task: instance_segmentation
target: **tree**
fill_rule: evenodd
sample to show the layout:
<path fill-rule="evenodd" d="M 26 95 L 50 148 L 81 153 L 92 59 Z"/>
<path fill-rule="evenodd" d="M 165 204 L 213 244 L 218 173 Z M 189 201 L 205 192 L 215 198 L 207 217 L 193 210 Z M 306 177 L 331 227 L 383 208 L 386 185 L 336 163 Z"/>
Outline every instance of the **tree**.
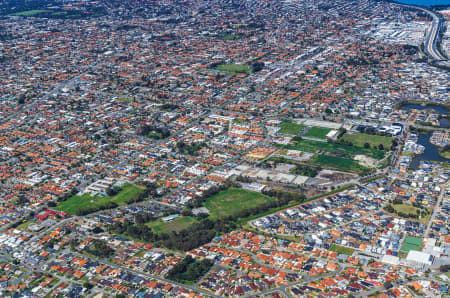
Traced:
<path fill-rule="evenodd" d="M 114 250 L 110 247 L 108 245 L 106 241 L 98 239 L 94 239 L 91 244 L 85 250 L 89 253 L 98 257 L 106 258 L 110 256 L 114 253 Z"/>
<path fill-rule="evenodd" d="M 370 148 L 370 144 L 369 143 L 365 143 L 364 146 L 364 148 L 369 149 Z"/>
<path fill-rule="evenodd" d="M 90 283 L 89 282 L 85 282 L 83 285 L 83 287 L 89 290 L 93 288 L 94 286 Z"/>
<path fill-rule="evenodd" d="M 104 230 L 99 227 L 96 227 L 91 231 L 96 234 L 104 232 Z"/>
<path fill-rule="evenodd" d="M 69 244 L 72 250 L 76 249 L 74 248 L 78 246 L 78 241 L 75 239 L 70 239 Z"/>
<path fill-rule="evenodd" d="M 106 194 L 111 197 L 115 196 L 120 190 L 120 188 L 115 186 L 111 186 L 113 187 L 108 187 L 106 190 Z"/>
<path fill-rule="evenodd" d="M 265 65 L 264 62 L 256 62 L 252 64 L 251 67 L 251 68 L 253 72 L 257 72 L 263 69 Z"/>
<path fill-rule="evenodd" d="M 25 94 L 24 96 L 23 94 L 19 96 L 18 100 L 18 104 L 23 105 L 25 102 Z"/>
<path fill-rule="evenodd" d="M 184 208 L 183 212 L 182 210 L 182 215 L 185 216 L 192 216 L 192 210 L 188 208 Z"/>
<path fill-rule="evenodd" d="M 378 149 L 380 150 L 384 150 L 384 148 L 383 144 L 379 144 Z"/>

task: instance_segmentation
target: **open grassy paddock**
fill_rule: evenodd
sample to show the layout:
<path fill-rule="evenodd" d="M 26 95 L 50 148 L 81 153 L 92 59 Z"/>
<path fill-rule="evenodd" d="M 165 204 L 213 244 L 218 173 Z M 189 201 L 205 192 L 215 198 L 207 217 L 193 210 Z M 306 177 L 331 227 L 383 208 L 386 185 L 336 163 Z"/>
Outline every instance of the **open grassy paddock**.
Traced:
<path fill-rule="evenodd" d="M 362 133 L 354 133 L 352 134 L 345 134 L 340 138 L 344 140 L 351 142 L 354 146 L 363 147 L 365 146 L 363 145 L 367 143 L 369 144 L 371 148 L 378 147 L 381 143 L 385 149 L 386 150 L 388 150 L 391 146 L 392 141 L 392 137 L 383 136 L 366 134 Z"/>
<path fill-rule="evenodd" d="M 356 161 L 350 158 L 346 158 L 327 155 L 322 154 L 316 156 L 313 161 L 316 164 L 324 166 L 333 167 L 339 169 L 351 171 L 361 172 L 365 170 L 367 170 L 367 168 L 362 166 Z"/>
<path fill-rule="evenodd" d="M 35 9 L 37 10 L 32 10 L 24 11 L 12 14 L 10 15 L 21 16 L 33 16 L 44 13 L 49 13 L 52 11 L 50 10 L 43 10 Z"/>
<path fill-rule="evenodd" d="M 31 220 L 24 220 L 20 225 L 16 227 L 17 230 L 24 231 L 31 225 L 35 224 L 35 221 Z"/>
<path fill-rule="evenodd" d="M 267 202 L 275 201 L 275 199 L 264 195 L 260 193 L 238 188 L 229 188 L 229 189 L 222 191 L 215 195 L 211 197 L 206 201 L 204 205 L 210 212 L 210 219 L 217 219 L 222 217 L 238 215 L 242 210 L 254 208 Z"/>
<path fill-rule="evenodd" d="M 219 38 L 223 40 L 235 40 L 243 37 L 241 35 L 227 34 L 225 35 L 220 35 Z"/>
<path fill-rule="evenodd" d="M 385 155 L 384 151 L 376 149 L 368 149 L 356 146 L 350 146 L 334 143 L 302 139 L 291 144 L 284 146 L 285 148 L 307 152 L 315 153 L 320 150 L 332 153 L 340 154 L 344 157 L 351 158 L 355 155 L 364 155 L 372 157 L 378 160 L 382 159 Z"/>
<path fill-rule="evenodd" d="M 393 208 L 398 212 L 400 212 L 409 215 L 413 215 L 417 214 L 417 211 L 421 209 L 408 204 L 392 204 Z M 427 208 L 429 212 L 428 212 L 427 216 L 423 217 L 424 218 L 413 219 L 411 220 L 416 220 L 422 223 L 428 223 L 432 213 L 429 208 Z"/>
<path fill-rule="evenodd" d="M 235 64 L 232 63 L 228 64 L 221 64 L 216 67 L 216 70 L 224 71 L 235 74 L 240 74 L 244 73 L 247 74 L 251 74 L 252 72 L 249 66 L 245 64 Z"/>
<path fill-rule="evenodd" d="M 301 125 L 291 121 L 285 121 L 281 123 L 281 128 L 278 132 L 284 134 L 297 135 L 305 129 L 305 125 Z"/>
<path fill-rule="evenodd" d="M 354 251 L 354 249 L 334 244 L 332 244 L 329 250 L 335 252 L 339 253 L 340 254 L 352 255 Z"/>
<path fill-rule="evenodd" d="M 184 217 L 179 217 L 173 220 L 168 222 L 164 222 L 161 218 L 157 219 L 157 220 L 146 223 L 147 226 L 151 228 L 153 232 L 158 234 L 165 233 L 178 232 L 182 230 L 187 228 L 193 224 L 198 222 L 199 221 L 195 218 L 191 217 L 186 217 L 182 216 Z"/>
<path fill-rule="evenodd" d="M 113 202 L 119 205 L 119 206 L 124 204 L 130 199 L 137 196 L 145 190 L 144 187 L 131 184 L 126 184 L 118 194 L 112 197 L 106 196 L 92 196 L 88 194 L 85 194 L 81 196 L 76 195 L 71 197 L 65 201 L 58 203 L 55 209 L 71 214 L 76 214 L 78 209 L 83 209 L 89 207 L 95 207 L 102 206 L 109 202 Z"/>

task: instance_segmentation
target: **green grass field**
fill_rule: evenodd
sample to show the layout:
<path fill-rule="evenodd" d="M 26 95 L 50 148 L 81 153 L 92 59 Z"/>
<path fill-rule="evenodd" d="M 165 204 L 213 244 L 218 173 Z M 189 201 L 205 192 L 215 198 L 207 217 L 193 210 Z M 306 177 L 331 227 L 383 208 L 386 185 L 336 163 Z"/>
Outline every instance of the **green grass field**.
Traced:
<path fill-rule="evenodd" d="M 417 214 L 417 211 L 421 209 L 408 204 L 392 204 L 392 206 L 397 212 L 401 212 L 408 215 L 413 215 Z M 418 222 L 424 223 L 428 223 L 429 219 L 430 221 L 431 213 L 432 213 L 430 209 L 428 208 L 427 208 L 429 211 L 426 217 L 420 218 L 410 218 L 413 220 L 420 221 Z M 408 218 L 409 220 L 409 217 L 405 217 Z"/>
<path fill-rule="evenodd" d="M 340 254 L 352 255 L 354 251 L 354 249 L 338 245 L 334 244 L 332 244 L 329 250 L 335 252 L 339 253 Z"/>
<path fill-rule="evenodd" d="M 285 121 L 281 123 L 281 128 L 278 132 L 284 134 L 297 135 L 305 129 L 305 127 L 304 125 L 300 125 L 294 122 L 289 121 Z"/>
<path fill-rule="evenodd" d="M 47 13 L 51 12 L 51 10 L 27 10 L 29 11 L 24 11 L 12 14 L 10 15 L 21 16 L 25 16 L 23 17 L 38 15 L 38 14 Z"/>
<path fill-rule="evenodd" d="M 117 98 L 117 101 L 129 103 L 133 102 L 133 99 L 122 97 L 121 98 Z"/>
<path fill-rule="evenodd" d="M 119 205 L 119 206 L 124 204 L 131 198 L 136 196 L 144 191 L 144 187 L 131 184 L 126 184 L 118 194 L 112 197 L 106 196 L 103 197 L 97 196 L 94 197 L 88 194 L 84 194 L 83 196 L 78 196 L 76 195 L 71 197 L 65 201 L 59 203 L 55 208 L 56 209 L 71 214 L 76 214 L 77 210 L 89 207 L 95 207 L 104 205 L 108 202 L 113 202 Z"/>
<path fill-rule="evenodd" d="M 153 232 L 158 234 L 165 233 L 178 232 L 189 227 L 190 226 L 194 223 L 196 223 L 199 221 L 195 218 L 191 217 L 179 217 L 169 222 L 163 222 L 161 218 L 151 222 L 146 223 L 147 226 L 151 228 Z"/>
<path fill-rule="evenodd" d="M 439 155 L 443 157 L 443 158 L 450 159 L 450 151 L 446 151 L 440 150 L 439 153 Z"/>
<path fill-rule="evenodd" d="M 26 220 L 28 221 L 23 221 L 20 225 L 16 227 L 17 230 L 24 231 L 31 225 L 33 225 L 35 222 L 32 220 Z"/>
<path fill-rule="evenodd" d="M 352 159 L 321 154 L 316 156 L 313 161 L 314 163 L 319 165 L 333 167 L 339 169 L 351 171 L 361 172 L 367 170 L 367 168 L 362 166 L 358 164 L 358 162 Z"/>
<path fill-rule="evenodd" d="M 313 127 L 307 131 L 304 135 L 306 137 L 312 137 L 322 139 L 326 139 L 327 134 L 331 131 L 331 129 L 318 127 Z"/>
<path fill-rule="evenodd" d="M 258 206 L 267 202 L 275 201 L 275 199 L 261 194 L 260 193 L 237 188 L 232 188 L 222 191 L 215 195 L 211 197 L 205 202 L 205 206 L 210 212 L 210 219 L 217 219 L 222 217 L 238 215 L 242 210 L 253 208 Z"/>
<path fill-rule="evenodd" d="M 415 237 L 407 236 L 404 241 L 402 246 L 401 250 L 405 252 L 410 252 L 408 251 L 413 250 L 420 251 L 422 248 L 422 239 L 420 238 Z"/>
<path fill-rule="evenodd" d="M 318 150 L 345 155 L 345 157 L 351 158 L 355 155 L 366 155 L 374 158 L 378 160 L 382 159 L 385 155 L 385 152 L 377 149 L 368 149 L 356 146 L 350 146 L 334 143 L 325 142 L 317 141 L 303 139 L 294 143 L 284 146 L 284 148 L 314 153 L 318 151 Z"/>
<path fill-rule="evenodd" d="M 220 39 L 225 40 L 234 40 L 238 39 L 242 37 L 241 35 L 227 34 L 228 35 L 223 35 L 219 36 Z"/>
<path fill-rule="evenodd" d="M 251 74 L 252 72 L 249 66 L 245 64 L 235 64 L 229 63 L 231 64 L 221 64 L 216 67 L 216 70 L 224 71 L 235 74 L 240 74 L 244 73 L 247 74 Z"/>
<path fill-rule="evenodd" d="M 372 135 L 361 133 L 355 133 L 351 134 L 345 134 L 340 138 L 346 141 L 350 141 L 354 146 L 363 147 L 365 143 L 368 143 L 372 149 L 375 145 L 378 149 L 379 144 L 382 144 L 386 151 L 390 149 L 392 141 L 392 137 L 382 136 L 376 135 Z"/>

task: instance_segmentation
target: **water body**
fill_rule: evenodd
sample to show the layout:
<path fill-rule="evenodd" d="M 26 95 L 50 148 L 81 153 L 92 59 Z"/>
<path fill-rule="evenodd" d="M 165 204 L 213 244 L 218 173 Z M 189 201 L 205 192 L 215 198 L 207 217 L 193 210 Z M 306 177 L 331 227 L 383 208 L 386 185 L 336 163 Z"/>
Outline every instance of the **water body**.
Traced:
<path fill-rule="evenodd" d="M 416 155 L 411 162 L 410 167 L 410 168 L 414 170 L 418 168 L 420 161 L 431 161 L 450 162 L 450 160 L 444 158 L 440 156 L 438 150 L 440 148 L 430 143 L 430 135 L 426 134 L 421 134 L 418 138 L 418 144 L 423 145 L 425 148 L 424 153 L 420 155 Z"/>
<path fill-rule="evenodd" d="M 450 0 L 395 0 L 395 2 L 397 2 L 405 4 L 416 5 L 426 6 L 445 5 L 450 5 Z"/>
<path fill-rule="evenodd" d="M 411 109 L 422 110 L 431 109 L 438 113 L 442 115 L 447 115 L 450 111 L 446 108 L 441 106 L 431 105 L 424 106 L 415 104 L 411 104 L 400 107 L 403 109 Z M 450 128 L 450 120 L 446 118 L 442 118 L 440 121 L 440 127 L 446 128 Z"/>

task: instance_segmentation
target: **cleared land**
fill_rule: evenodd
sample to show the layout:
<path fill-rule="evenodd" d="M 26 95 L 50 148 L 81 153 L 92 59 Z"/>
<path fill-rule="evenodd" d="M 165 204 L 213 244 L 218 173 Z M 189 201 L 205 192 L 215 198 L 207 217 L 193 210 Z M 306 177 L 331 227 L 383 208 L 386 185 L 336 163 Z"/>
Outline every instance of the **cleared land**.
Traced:
<path fill-rule="evenodd" d="M 385 155 L 384 151 L 376 149 L 368 149 L 356 146 L 351 146 L 334 143 L 316 141 L 303 139 L 282 147 L 289 149 L 297 150 L 307 152 L 315 153 L 319 150 L 334 153 L 339 154 L 345 157 L 351 158 L 356 155 L 367 155 L 372 157 L 378 160 L 382 159 Z"/>
<path fill-rule="evenodd" d="M 362 147 L 364 147 L 364 144 L 368 143 L 369 144 L 371 148 L 378 147 L 381 143 L 385 149 L 386 150 L 388 150 L 391 146 L 392 141 L 392 137 L 383 136 L 366 134 L 362 133 L 354 133 L 352 134 L 345 134 L 340 138 L 344 140 L 350 142 L 355 146 Z"/>
<path fill-rule="evenodd" d="M 217 219 L 222 217 L 233 216 L 238 215 L 242 210 L 249 209 L 253 208 L 268 202 L 275 201 L 275 199 L 264 195 L 260 193 L 237 188 L 232 188 L 222 191 L 215 195 L 211 197 L 205 202 L 205 206 L 210 212 L 210 219 Z"/>
<path fill-rule="evenodd" d="M 59 203 L 55 208 L 56 209 L 71 214 L 76 214 L 77 210 L 86 208 L 91 207 L 96 207 L 103 206 L 109 202 L 113 202 L 119 205 L 119 206 L 124 204 L 130 199 L 137 196 L 144 191 L 144 187 L 131 184 L 126 184 L 118 194 L 112 197 L 108 196 L 92 196 L 88 194 L 85 194 L 81 196 L 76 195 L 71 197 L 65 201 Z"/>
<path fill-rule="evenodd" d="M 316 164 L 318 164 L 324 166 L 334 167 L 334 168 L 346 170 L 359 172 L 367 170 L 368 168 L 362 166 L 356 161 L 352 159 L 327 155 L 317 155 L 317 157 L 312 161 Z"/>
<path fill-rule="evenodd" d="M 35 223 L 34 221 L 26 220 L 27 221 L 23 221 L 20 225 L 16 227 L 17 230 L 24 231 L 31 225 Z"/>
<path fill-rule="evenodd" d="M 121 97 L 123 98 L 117 98 L 118 101 L 123 102 L 129 103 L 133 102 L 133 99 L 127 98 Z"/>
<path fill-rule="evenodd" d="M 331 131 L 331 129 L 318 127 L 313 127 L 307 131 L 304 135 L 306 137 L 312 137 L 322 139 L 326 139 L 327 134 Z"/>
<path fill-rule="evenodd" d="M 303 125 L 298 124 L 294 122 L 288 121 L 286 121 L 281 123 L 281 128 L 279 131 L 279 133 L 286 134 L 297 135 L 305 129 L 305 126 Z"/>
<path fill-rule="evenodd" d="M 233 40 L 241 38 L 243 36 L 239 35 L 227 34 L 228 35 L 223 35 L 219 36 L 220 39 L 225 40 Z"/>
<path fill-rule="evenodd" d="M 405 252 L 410 252 L 408 251 L 413 250 L 420 251 L 422 248 L 422 239 L 420 238 L 415 237 L 407 236 L 404 241 L 402 246 L 401 250 Z"/>
<path fill-rule="evenodd" d="M 426 216 L 421 218 L 415 218 L 411 217 L 418 214 L 416 213 L 422 209 L 420 209 L 408 204 L 392 204 L 392 206 L 397 212 L 396 216 L 402 217 L 400 214 L 402 213 L 407 215 L 404 218 L 415 220 L 416 220 L 422 223 L 426 223 L 430 220 L 431 214 L 432 213 L 427 207 L 428 212 Z"/>
<path fill-rule="evenodd" d="M 193 224 L 198 222 L 198 220 L 192 217 L 179 217 L 169 222 L 165 222 L 161 220 L 163 219 L 158 219 L 154 221 L 146 223 L 147 226 L 151 228 L 153 232 L 158 234 L 165 233 L 178 232 L 182 230 L 187 228 Z"/>
<path fill-rule="evenodd" d="M 334 244 L 332 244 L 329 250 L 335 252 L 339 253 L 340 254 L 352 255 L 354 251 L 354 249 Z"/>
<path fill-rule="evenodd" d="M 27 10 L 29 11 L 24 11 L 12 14 L 10 15 L 21 16 L 32 16 L 44 13 L 48 13 L 52 11 L 50 10 Z"/>
<path fill-rule="evenodd" d="M 251 74 L 252 72 L 249 66 L 245 64 L 234 64 L 230 63 L 232 64 L 221 64 L 216 67 L 216 70 L 224 71 L 235 74 L 239 74 L 243 73 L 247 74 Z"/>

